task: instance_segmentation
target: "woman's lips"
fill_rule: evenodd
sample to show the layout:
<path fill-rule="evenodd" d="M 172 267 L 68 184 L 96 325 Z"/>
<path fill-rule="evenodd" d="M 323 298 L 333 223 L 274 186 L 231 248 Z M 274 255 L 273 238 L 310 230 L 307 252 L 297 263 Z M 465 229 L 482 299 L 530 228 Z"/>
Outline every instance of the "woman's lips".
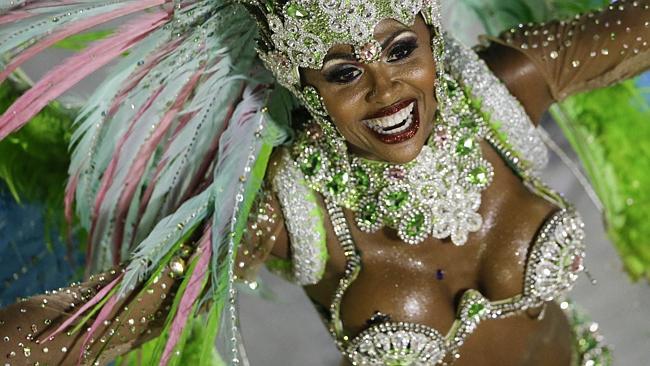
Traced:
<path fill-rule="evenodd" d="M 401 102 L 381 111 L 384 112 L 390 109 L 394 112 L 389 114 L 381 113 L 374 115 L 384 114 L 379 117 L 375 117 L 371 120 L 364 120 L 364 125 L 372 132 L 373 136 L 382 142 L 388 144 L 395 144 L 403 142 L 410 139 L 416 135 L 420 126 L 420 120 L 417 101 L 413 99 Z M 395 108 L 397 106 L 402 108 Z"/>
<path fill-rule="evenodd" d="M 410 105 L 412 103 L 416 101 L 415 99 L 407 99 L 394 104 L 388 107 L 384 108 L 373 114 L 367 117 L 366 120 L 375 119 L 385 117 L 396 113 Z"/>

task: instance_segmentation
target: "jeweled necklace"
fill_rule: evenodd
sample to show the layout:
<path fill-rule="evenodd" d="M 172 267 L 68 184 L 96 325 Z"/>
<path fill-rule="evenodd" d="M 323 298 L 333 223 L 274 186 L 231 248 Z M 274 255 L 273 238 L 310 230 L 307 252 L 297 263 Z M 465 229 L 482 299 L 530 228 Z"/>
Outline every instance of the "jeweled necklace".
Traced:
<path fill-rule="evenodd" d="M 385 226 L 396 229 L 400 239 L 409 244 L 418 244 L 430 235 L 438 239 L 450 238 L 455 245 L 464 245 L 470 233 L 481 229 L 483 219 L 478 212 L 481 201 L 481 193 L 492 181 L 493 169 L 490 163 L 483 158 L 479 142 L 485 133 L 486 126 L 478 108 L 472 106 L 466 94 L 458 88 L 454 79 L 446 80 L 449 94 L 445 120 L 437 113 L 435 131 L 417 157 L 407 164 L 393 164 L 368 160 L 358 157 L 352 157 L 335 150 L 322 135 L 309 132 L 295 145 L 296 162 L 310 187 L 319 192 L 334 202 L 355 212 L 355 224 L 364 232 L 374 232 Z"/>

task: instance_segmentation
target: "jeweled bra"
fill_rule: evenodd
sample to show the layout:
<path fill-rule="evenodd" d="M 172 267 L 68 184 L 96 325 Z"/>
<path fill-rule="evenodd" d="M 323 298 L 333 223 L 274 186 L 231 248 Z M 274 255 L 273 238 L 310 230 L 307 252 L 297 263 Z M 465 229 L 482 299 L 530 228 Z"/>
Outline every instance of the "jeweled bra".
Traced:
<path fill-rule="evenodd" d="M 419 324 L 389 321 L 373 325 L 352 339 L 345 333 L 340 316 L 340 305 L 345 292 L 361 271 L 361 259 L 349 231 L 348 223 L 340 206 L 331 200 L 325 200 L 330 219 L 347 261 L 345 274 L 338 287 L 330 308 L 329 329 L 342 353 L 355 365 L 433 365 L 442 364 L 448 355 L 458 357 L 460 348 L 465 340 L 483 320 L 504 318 L 560 297 L 571 288 L 582 268 L 584 249 L 582 222 L 570 206 L 557 194 L 544 185 L 536 176 L 535 171 L 546 163 L 546 151 L 521 105 L 473 52 L 449 39 L 447 59 L 455 78 L 470 91 L 473 99 L 481 101 L 481 112 L 490 115 L 489 130 L 485 138 L 534 192 L 558 205 L 562 209 L 550 217 L 540 231 L 529 253 L 522 294 L 503 300 L 491 302 L 476 290 L 468 290 L 463 295 L 457 311 L 456 321 L 445 335 L 430 327 Z M 304 247 L 312 247 L 309 258 L 294 258 L 295 263 L 311 263 L 320 269 L 319 258 L 323 258 L 324 237 L 312 242 L 302 241 L 289 229 L 295 252 L 305 253 Z M 295 200 L 296 186 L 287 193 L 288 181 L 277 179 L 276 190 L 284 210 Z M 294 173 L 291 185 L 305 184 L 297 162 L 283 168 Z M 306 224 L 308 214 L 297 217 L 286 217 L 288 226 Z M 307 272 L 302 284 L 318 282 L 319 278 Z M 302 272 L 294 270 L 294 274 Z"/>

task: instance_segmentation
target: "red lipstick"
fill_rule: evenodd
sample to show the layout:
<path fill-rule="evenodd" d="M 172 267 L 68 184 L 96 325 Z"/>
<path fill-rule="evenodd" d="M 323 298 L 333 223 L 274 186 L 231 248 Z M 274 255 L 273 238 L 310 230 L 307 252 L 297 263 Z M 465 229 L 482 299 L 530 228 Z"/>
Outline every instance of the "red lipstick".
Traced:
<path fill-rule="evenodd" d="M 390 106 L 384 108 L 369 116 L 363 119 L 371 119 L 380 118 L 391 115 L 396 113 L 402 109 L 405 108 L 413 102 L 416 102 L 415 98 L 402 101 L 398 102 Z"/>
<path fill-rule="evenodd" d="M 407 129 L 398 133 L 392 134 L 387 134 L 379 133 L 369 128 L 368 129 L 373 135 L 377 139 L 386 144 L 398 144 L 413 138 L 419 130 L 420 124 L 420 119 L 417 101 L 412 99 L 407 101 L 399 103 L 379 111 L 373 118 L 379 118 L 393 114 L 412 103 L 415 103 L 412 114 L 413 121 Z M 379 112 L 384 112 L 390 110 L 393 112 L 380 115 Z"/>

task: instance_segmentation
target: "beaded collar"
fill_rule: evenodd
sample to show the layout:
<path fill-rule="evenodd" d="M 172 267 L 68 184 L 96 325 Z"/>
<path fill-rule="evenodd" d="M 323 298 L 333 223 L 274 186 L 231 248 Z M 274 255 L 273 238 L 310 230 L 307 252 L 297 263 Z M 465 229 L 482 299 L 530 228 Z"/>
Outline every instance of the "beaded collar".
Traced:
<path fill-rule="evenodd" d="M 489 162 L 483 158 L 479 141 L 485 137 L 487 126 L 477 107 L 472 105 L 468 95 L 460 88 L 455 80 L 448 78 L 444 82 L 449 93 L 449 103 L 454 106 L 454 114 L 445 120 L 437 113 L 435 132 L 413 162 L 405 164 L 392 164 L 351 157 L 333 150 L 321 132 L 308 131 L 294 146 L 294 154 L 297 165 L 304 175 L 309 186 L 326 198 L 355 212 L 355 221 L 360 230 L 371 233 L 385 226 L 396 229 L 400 239 L 407 244 L 417 244 L 430 236 L 440 239 L 450 238 L 455 245 L 463 245 L 467 240 L 468 234 L 482 228 L 482 218 L 477 212 L 481 202 L 481 193 L 492 181 L 493 169 Z"/>

